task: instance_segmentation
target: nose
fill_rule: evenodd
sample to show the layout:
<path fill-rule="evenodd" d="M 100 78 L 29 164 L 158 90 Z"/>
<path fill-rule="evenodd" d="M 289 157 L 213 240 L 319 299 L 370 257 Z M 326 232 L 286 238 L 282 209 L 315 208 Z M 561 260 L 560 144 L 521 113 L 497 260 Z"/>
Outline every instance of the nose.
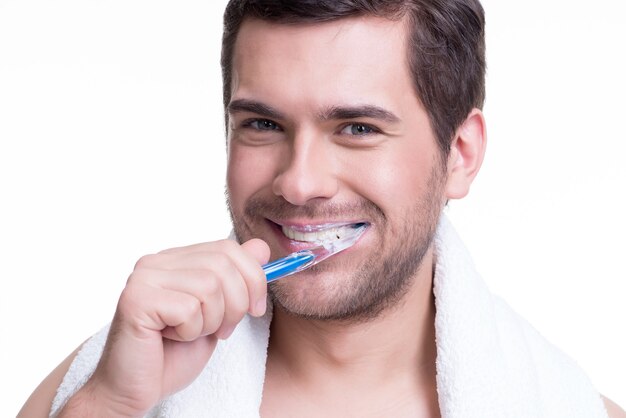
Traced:
<path fill-rule="evenodd" d="M 293 205 L 303 205 L 314 199 L 321 198 L 329 199 L 338 192 L 338 183 L 332 156 L 323 140 L 318 137 L 302 135 L 293 139 L 288 157 L 283 163 L 283 167 L 273 181 L 272 187 L 275 194 L 281 196 Z"/>

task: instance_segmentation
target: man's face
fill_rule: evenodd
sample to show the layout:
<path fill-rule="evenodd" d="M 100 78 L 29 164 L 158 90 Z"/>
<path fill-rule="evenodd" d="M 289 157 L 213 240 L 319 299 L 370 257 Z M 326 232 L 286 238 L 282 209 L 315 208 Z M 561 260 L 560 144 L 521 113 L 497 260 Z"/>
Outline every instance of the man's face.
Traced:
<path fill-rule="evenodd" d="M 304 232 L 337 224 L 369 223 L 369 227 L 354 246 L 305 271 L 273 283 L 270 288 L 274 301 L 291 313 L 312 318 L 339 319 L 374 316 L 405 293 L 429 248 L 444 200 L 445 168 L 425 111 L 415 94 L 407 67 L 404 24 L 376 18 L 357 18 L 315 25 L 280 25 L 254 20 L 245 21 L 238 36 L 233 57 L 232 94 L 229 112 L 227 188 L 231 213 L 238 238 L 243 241 L 257 236 L 269 244 L 273 259 L 313 245 L 314 235 Z"/>

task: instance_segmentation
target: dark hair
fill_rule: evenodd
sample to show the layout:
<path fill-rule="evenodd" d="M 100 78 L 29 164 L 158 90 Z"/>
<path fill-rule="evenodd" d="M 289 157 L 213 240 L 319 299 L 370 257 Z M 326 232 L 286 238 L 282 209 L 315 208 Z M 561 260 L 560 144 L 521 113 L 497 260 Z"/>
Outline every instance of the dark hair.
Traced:
<path fill-rule="evenodd" d="M 482 108 L 485 95 L 485 69 L 484 12 L 479 0 L 230 0 L 225 11 L 221 61 L 223 81 L 223 96 L 225 109 L 231 100 L 231 91 L 233 50 L 239 29 L 244 19 L 248 17 L 284 24 L 315 23 L 330 21 L 350 17 L 371 15 L 396 20 L 406 19 L 409 29 L 408 61 L 416 93 L 428 113 L 431 124 L 442 152 L 447 156 L 454 133 L 473 108 Z M 228 115 L 226 111 L 226 121 L 228 125 Z"/>

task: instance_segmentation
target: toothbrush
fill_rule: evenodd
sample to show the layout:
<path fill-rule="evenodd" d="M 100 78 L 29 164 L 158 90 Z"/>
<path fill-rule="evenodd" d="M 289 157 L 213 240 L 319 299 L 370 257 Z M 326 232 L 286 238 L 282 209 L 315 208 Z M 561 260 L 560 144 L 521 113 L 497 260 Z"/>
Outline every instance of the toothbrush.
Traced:
<path fill-rule="evenodd" d="M 341 238 L 329 240 L 322 242 L 318 246 L 308 249 L 298 251 L 264 265 L 262 267 L 266 275 L 268 283 L 298 272 L 302 271 L 355 244 L 367 227 L 366 223 L 359 223 L 354 226 L 354 229 Z"/>

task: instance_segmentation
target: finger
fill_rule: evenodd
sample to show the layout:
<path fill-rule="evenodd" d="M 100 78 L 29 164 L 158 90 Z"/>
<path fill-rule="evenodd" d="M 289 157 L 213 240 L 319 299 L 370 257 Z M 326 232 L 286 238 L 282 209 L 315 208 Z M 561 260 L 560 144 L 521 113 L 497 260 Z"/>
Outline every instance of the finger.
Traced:
<path fill-rule="evenodd" d="M 225 303 L 221 280 L 213 271 L 203 270 L 179 270 L 173 271 L 154 269 L 142 269 L 133 273 L 133 280 L 148 282 L 152 286 L 184 293 L 191 295 L 199 301 L 201 306 L 202 322 L 201 335 L 209 335 L 215 333 L 220 327 L 224 318 Z M 232 265 L 221 267 L 225 275 L 234 276 L 243 283 L 238 271 Z"/>
<path fill-rule="evenodd" d="M 264 315 L 266 308 L 267 287 L 265 275 L 260 265 L 269 259 L 270 250 L 266 243 L 259 239 L 253 239 L 241 245 L 231 240 L 225 240 L 185 247 L 180 251 L 176 250 L 168 251 L 142 257 L 136 264 L 136 269 L 147 268 L 156 268 L 168 270 L 189 269 L 202 269 L 213 270 L 219 275 L 224 274 L 221 270 L 225 264 L 216 262 L 217 257 L 221 259 L 220 254 L 225 254 L 231 259 L 245 281 L 248 290 L 249 300 L 249 311 L 252 315 L 259 316 Z"/>
<path fill-rule="evenodd" d="M 219 245 L 220 241 L 231 241 L 236 244 L 235 240 L 226 239 L 222 240 L 200 243 L 194 244 L 186 246 L 176 247 L 160 251 L 158 254 L 174 254 L 196 252 L 211 251 L 215 245 Z"/>
<path fill-rule="evenodd" d="M 224 300 L 224 317 L 221 326 L 215 334 L 219 339 L 226 339 L 231 335 L 237 325 L 250 309 L 248 289 L 245 281 L 230 259 L 227 259 L 228 263 L 232 266 L 231 268 L 236 272 L 227 276 L 223 276 L 221 282 Z"/>
<path fill-rule="evenodd" d="M 217 270 L 212 259 L 213 255 L 221 256 L 222 252 L 216 248 L 209 250 L 191 252 L 169 253 L 162 253 L 145 255 L 136 262 L 134 270 L 147 269 L 155 269 L 172 271 L 185 270 Z M 240 248 L 234 251 L 242 251 Z"/>
<path fill-rule="evenodd" d="M 240 245 L 234 240 L 226 239 L 217 241 L 201 243 L 185 246 L 172 248 L 161 251 L 157 254 L 177 254 L 186 253 L 207 252 L 211 252 L 217 249 L 218 250 L 233 244 Z M 270 254 L 269 246 L 262 240 L 257 238 L 254 238 L 241 245 L 245 246 L 250 254 L 256 258 L 260 265 L 268 262 Z"/>
<path fill-rule="evenodd" d="M 167 324 L 167 329 L 171 329 L 175 333 L 168 333 L 168 338 L 179 341 L 193 341 L 202 335 L 203 320 L 201 310 L 201 304 L 198 299 L 186 293 L 166 290 L 161 293 L 162 304 L 158 312 L 165 324 Z"/>
<path fill-rule="evenodd" d="M 235 267 L 239 272 L 245 283 L 248 293 L 248 312 L 253 315 L 257 316 L 261 316 L 265 313 L 267 292 L 267 284 L 265 275 L 261 267 L 260 262 L 265 262 L 269 257 L 269 248 L 266 243 L 258 239 L 254 239 L 241 245 L 231 240 L 223 240 L 215 243 L 214 250 L 217 251 L 214 255 L 223 254 L 227 256 Z M 209 262 L 211 264 L 209 268 L 215 268 L 215 257 L 209 261 L 208 253 L 199 259 Z M 218 258 L 218 262 L 226 260 Z"/>
<path fill-rule="evenodd" d="M 214 327 L 215 322 L 209 317 L 202 332 L 207 333 L 214 333 L 219 338 L 223 339 L 228 338 L 236 326 L 250 308 L 247 284 L 234 260 L 232 252 L 228 256 L 225 252 L 207 253 L 198 253 L 179 255 L 179 258 L 196 259 L 195 261 L 189 261 L 185 264 L 207 266 L 199 280 L 180 280 L 174 283 L 168 283 L 167 285 L 184 291 L 191 292 L 202 301 L 206 312 L 205 316 L 209 316 L 211 310 L 215 309 L 209 296 L 219 284 L 220 295 L 223 299 L 221 323 L 216 331 Z M 244 253 L 241 249 L 237 247 L 237 252 Z"/>
<path fill-rule="evenodd" d="M 240 270 L 244 270 L 243 276 L 247 284 L 249 295 L 251 308 L 249 312 L 253 315 L 258 316 L 264 315 L 266 310 L 267 296 L 267 280 L 261 265 L 269 262 L 270 252 L 269 246 L 263 241 L 259 239 L 252 239 L 241 245 L 242 249 L 253 258 L 255 262 L 250 263 L 244 260 L 238 265 Z"/>
<path fill-rule="evenodd" d="M 207 268 L 211 266 L 201 257 L 198 257 L 198 254 L 207 254 L 207 250 L 200 252 L 193 252 L 165 253 L 161 252 L 156 254 L 150 254 L 142 256 L 136 263 L 133 270 L 146 269 L 155 269 L 175 271 L 175 270 L 198 269 Z"/>
<path fill-rule="evenodd" d="M 259 264 L 264 264 L 268 262 L 270 255 L 270 249 L 267 243 L 259 238 L 254 238 L 241 245 L 241 247 L 256 259 Z"/>
<path fill-rule="evenodd" d="M 169 270 L 210 268 L 211 266 L 207 258 L 203 258 L 203 255 L 222 252 L 231 255 L 235 255 L 241 252 L 247 253 L 257 260 L 259 264 L 265 263 L 269 257 L 269 248 L 264 241 L 257 239 L 252 239 L 242 246 L 231 240 L 224 240 L 199 244 L 162 251 L 156 254 L 150 254 L 142 256 L 136 263 L 134 269 L 149 268 Z"/>
<path fill-rule="evenodd" d="M 132 329 L 139 332 L 139 338 L 143 334 L 142 330 L 160 332 L 170 326 L 176 332 L 170 336 L 180 341 L 192 341 L 201 335 L 203 321 L 201 311 L 201 303 L 196 297 L 184 292 L 144 285 L 140 283 L 134 283 L 127 286 L 122 293 L 118 306 L 118 310 L 124 323 L 130 324 Z"/>

